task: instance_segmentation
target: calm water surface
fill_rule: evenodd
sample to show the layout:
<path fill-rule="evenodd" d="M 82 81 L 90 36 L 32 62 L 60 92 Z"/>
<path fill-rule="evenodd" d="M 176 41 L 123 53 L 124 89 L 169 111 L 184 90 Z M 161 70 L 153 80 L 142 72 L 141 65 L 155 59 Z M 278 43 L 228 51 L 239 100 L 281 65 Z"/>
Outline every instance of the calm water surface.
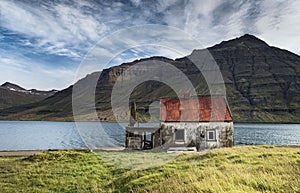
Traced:
<path fill-rule="evenodd" d="M 0 121 L 0 150 L 29 150 L 64 149 L 80 148 L 93 147 L 118 146 L 124 146 L 125 134 L 125 127 L 127 123 L 101 123 L 101 127 L 99 127 L 99 123 L 88 122 L 76 123 L 81 125 L 79 130 L 74 122 L 50 122 L 28 121 Z M 278 145 L 300 145 L 300 124 L 234 124 L 235 132 L 235 145 L 275 144 Z"/>

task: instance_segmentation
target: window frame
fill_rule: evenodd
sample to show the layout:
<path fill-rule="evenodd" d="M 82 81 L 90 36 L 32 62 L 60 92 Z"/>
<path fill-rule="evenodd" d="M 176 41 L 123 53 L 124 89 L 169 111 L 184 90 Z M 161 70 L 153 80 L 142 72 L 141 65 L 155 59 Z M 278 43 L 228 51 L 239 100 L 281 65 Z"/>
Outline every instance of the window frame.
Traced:
<path fill-rule="evenodd" d="M 177 143 L 185 143 L 185 129 L 175 129 L 175 133 L 174 138 L 176 140 L 173 140 Z M 180 131 L 178 130 L 183 131 L 183 139 L 177 139 L 177 137 L 176 132 Z"/>
<path fill-rule="evenodd" d="M 206 138 L 207 141 L 217 141 L 216 138 L 216 130 L 214 129 L 208 129 L 206 133 L 207 137 Z M 210 136 L 211 131 L 213 134 L 213 139 L 209 138 Z"/>

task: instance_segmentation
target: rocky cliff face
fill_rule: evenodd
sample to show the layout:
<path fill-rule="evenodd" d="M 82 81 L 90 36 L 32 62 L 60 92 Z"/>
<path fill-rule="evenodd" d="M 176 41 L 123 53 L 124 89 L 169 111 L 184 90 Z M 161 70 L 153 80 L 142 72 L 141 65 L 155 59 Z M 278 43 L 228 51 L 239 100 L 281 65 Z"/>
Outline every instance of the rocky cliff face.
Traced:
<path fill-rule="evenodd" d="M 299 122 L 300 104 L 300 57 L 288 51 L 273 47 L 259 39 L 251 35 L 247 34 L 239 38 L 223 42 L 207 49 L 215 60 L 221 71 L 226 87 L 227 97 L 235 122 Z M 122 78 L 126 79 L 132 74 L 138 74 L 143 76 L 143 73 L 158 61 L 166 62 L 173 65 L 179 69 L 190 79 L 199 95 L 208 95 L 209 91 L 205 81 L 201 73 L 191 62 L 188 58 L 196 58 L 204 50 L 194 50 L 190 56 L 174 60 L 162 57 L 154 57 L 140 60 L 103 70 L 100 77 L 100 73 L 93 73 L 80 81 L 87 81 L 94 76 L 99 76 L 95 97 L 96 107 L 100 118 L 105 121 L 113 119 L 110 102 L 112 89 L 117 79 Z M 42 119 L 46 120 L 61 119 L 61 117 L 72 117 L 72 86 L 41 102 L 17 108 L 6 109 L 1 112 L 2 119 L 16 119 L 17 116 L 23 119 L 28 119 L 27 117 L 34 119 Z M 130 98 L 138 102 L 138 110 L 140 114 L 148 113 L 149 105 L 154 101 L 162 97 L 176 97 L 174 91 L 168 86 L 157 81 L 148 81 L 134 88 Z M 133 69 L 124 77 L 120 77 L 124 71 L 135 64 L 141 62 L 145 63 L 138 68 Z M 86 91 L 83 87 L 82 94 L 84 95 Z"/>
<path fill-rule="evenodd" d="M 297 114 L 299 113 L 300 97 L 300 57 L 288 51 L 269 46 L 264 42 L 251 35 L 246 35 L 240 38 L 219 44 L 209 49 L 219 66 L 226 81 L 227 94 L 230 105 L 234 115 L 237 120 L 248 121 L 270 121 L 274 120 L 285 121 L 299 120 Z"/>

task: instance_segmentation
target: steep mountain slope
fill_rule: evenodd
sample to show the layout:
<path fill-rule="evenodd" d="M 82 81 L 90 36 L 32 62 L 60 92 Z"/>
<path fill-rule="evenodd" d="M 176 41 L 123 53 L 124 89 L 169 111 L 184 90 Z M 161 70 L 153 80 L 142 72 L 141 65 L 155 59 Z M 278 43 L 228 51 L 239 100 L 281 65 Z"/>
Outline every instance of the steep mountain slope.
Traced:
<path fill-rule="evenodd" d="M 208 48 L 219 66 L 223 75 L 226 85 L 228 99 L 233 113 L 236 120 L 251 121 L 299 121 L 300 93 L 300 57 L 288 51 L 273 47 L 268 46 L 265 42 L 251 35 L 247 34 L 239 38 L 225 42 L 210 48 Z M 193 54 L 198 54 L 196 50 Z"/>
<path fill-rule="evenodd" d="M 35 89 L 27 90 L 17 85 L 12 83 L 6 82 L 0 86 L 0 109 L 2 109 L 10 107 L 18 106 L 26 104 L 34 103 L 42 100 L 56 93 L 56 91 L 55 90 L 47 91 L 39 91 Z"/>
<path fill-rule="evenodd" d="M 300 57 L 288 51 L 273 47 L 254 36 L 247 34 L 239 38 L 223 42 L 208 49 L 220 68 L 225 82 L 228 101 L 235 121 L 250 122 L 299 122 L 300 104 Z M 103 70 L 97 84 L 95 102 L 96 108 L 101 119 L 105 121 L 114 119 L 111 112 L 110 97 L 112 89 L 117 79 L 124 71 L 133 65 L 142 61 L 146 64 L 139 69 L 132 69 L 130 73 L 139 73 L 146 70 L 158 61 L 170 63 L 182 71 L 190 79 L 199 95 L 205 95 L 209 94 L 208 88 L 200 71 L 191 63 L 190 59 L 197 60 L 204 50 L 194 50 L 189 56 L 174 60 L 162 57 L 154 57 L 140 60 Z M 0 119 L 45 120 L 72 120 L 72 86 L 44 100 L 37 103 L 2 110 L 0 114 Z M 151 103 L 161 97 L 176 97 L 174 91 L 168 86 L 162 83 L 155 81 L 148 81 L 135 88 L 130 97 L 138 102 L 138 111 L 141 115 L 147 113 Z M 88 82 L 91 78 L 100 76 L 100 71 L 89 75 L 78 83 L 83 82 Z M 82 95 L 86 94 L 86 88 L 82 88 Z M 85 120 L 90 120 L 87 115 Z"/>

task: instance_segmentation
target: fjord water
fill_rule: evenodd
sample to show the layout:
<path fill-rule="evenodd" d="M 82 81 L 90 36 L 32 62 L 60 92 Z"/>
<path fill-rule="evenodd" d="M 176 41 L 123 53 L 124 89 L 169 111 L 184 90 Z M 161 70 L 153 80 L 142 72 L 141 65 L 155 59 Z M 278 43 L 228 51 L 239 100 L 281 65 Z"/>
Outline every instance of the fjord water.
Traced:
<path fill-rule="evenodd" d="M 114 146 L 124 146 L 125 134 L 125 127 L 127 123 L 117 124 L 119 123 L 101 122 L 102 129 L 99 128 L 99 123 L 89 122 L 80 122 L 81 128 L 79 132 L 74 122 L 54 122 L 32 121 L 0 121 L 0 150 L 36 150 L 59 149 L 88 148 L 86 144 L 95 144 L 95 147 L 104 147 L 108 144 L 113 143 Z M 254 145 L 263 144 L 286 145 L 300 145 L 300 124 L 241 124 L 237 123 L 234 124 L 235 134 L 235 145 Z M 84 133 L 84 127 L 88 133 Z M 101 137 L 102 133 L 106 134 Z"/>

